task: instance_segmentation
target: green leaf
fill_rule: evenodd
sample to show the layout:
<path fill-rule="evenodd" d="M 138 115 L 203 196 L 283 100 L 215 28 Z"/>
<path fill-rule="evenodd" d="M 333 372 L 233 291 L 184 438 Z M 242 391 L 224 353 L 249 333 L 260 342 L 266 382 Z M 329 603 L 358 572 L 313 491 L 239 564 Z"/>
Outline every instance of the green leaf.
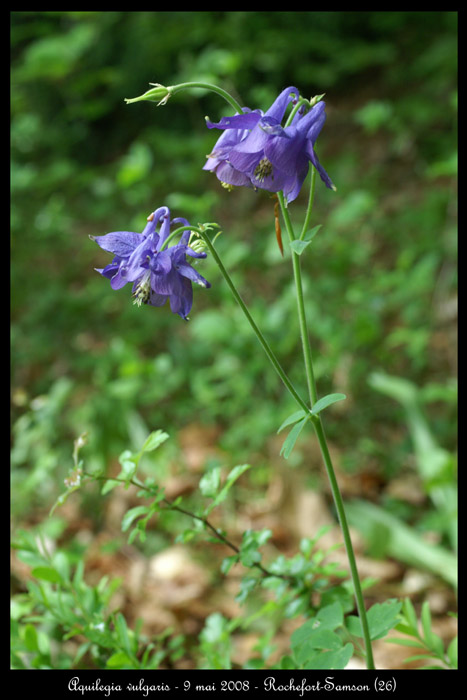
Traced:
<path fill-rule="evenodd" d="M 301 255 L 311 242 L 314 237 L 322 226 L 323 225 L 319 224 L 306 232 L 303 238 L 295 240 L 291 242 L 291 246 L 293 250 L 296 254 Z"/>
<path fill-rule="evenodd" d="M 295 655 L 302 644 L 308 643 L 319 630 L 320 634 L 324 630 L 333 631 L 343 624 L 343 612 L 341 604 L 336 602 L 319 610 L 316 616 L 310 619 L 292 633 L 290 641 L 291 647 Z"/>
<path fill-rule="evenodd" d="M 391 637 L 384 641 L 387 643 L 392 643 L 403 646 L 408 646 L 412 647 L 423 648 L 423 644 L 413 639 L 407 638 L 395 638 Z"/>
<path fill-rule="evenodd" d="M 300 433 L 305 425 L 308 421 L 308 415 L 300 422 L 295 424 L 283 444 L 280 453 L 286 460 L 289 457 L 294 447 L 296 441 Z"/>
<path fill-rule="evenodd" d="M 413 655 L 408 657 L 403 660 L 403 663 L 407 663 L 415 660 L 426 659 L 433 661 L 434 659 L 433 655 L 425 654 L 416 654 L 418 655 Z"/>
<path fill-rule="evenodd" d="M 165 432 L 160 429 L 152 432 L 148 437 L 141 448 L 141 452 L 146 452 L 153 451 L 169 438 L 169 435 Z"/>
<path fill-rule="evenodd" d="M 238 561 L 239 557 L 236 553 L 235 555 L 229 556 L 223 559 L 223 560 L 220 567 L 221 571 L 224 575 L 228 575 L 227 574 L 233 565 L 235 565 Z"/>
<path fill-rule="evenodd" d="M 150 507 L 145 505 L 141 505 L 128 510 L 125 514 L 122 519 L 122 523 L 121 527 L 123 532 L 127 531 L 132 523 L 138 516 L 142 515 L 146 515 L 149 511 Z"/>
<path fill-rule="evenodd" d="M 242 564 L 246 567 L 251 567 L 257 563 L 261 560 L 261 553 L 256 549 L 252 548 L 242 549 L 240 556 L 240 560 Z"/>
<path fill-rule="evenodd" d="M 323 409 L 336 402 L 342 400 L 346 398 L 346 395 L 339 393 L 334 393 L 325 396 L 317 401 L 313 406 L 311 412 L 314 415 L 316 415 L 323 410 Z"/>
<path fill-rule="evenodd" d="M 439 655 L 444 655 L 444 646 L 441 638 L 432 631 L 431 614 L 428 601 L 424 601 L 421 610 L 421 619 L 424 636 L 427 646 Z"/>
<path fill-rule="evenodd" d="M 296 412 L 295 412 L 287 417 L 281 425 L 277 431 L 277 433 L 279 433 L 287 426 L 295 423 L 304 417 L 306 414 L 304 410 L 300 410 Z"/>
<path fill-rule="evenodd" d="M 376 640 L 386 635 L 390 630 L 396 626 L 399 620 L 399 613 L 403 602 L 394 599 L 373 605 L 367 612 L 367 618 L 371 640 Z M 361 638 L 363 635 L 360 619 L 354 616 L 351 616 L 345 620 L 350 633 Z"/>
<path fill-rule="evenodd" d="M 431 615 L 428 601 L 424 601 L 422 605 L 421 612 L 421 617 L 422 627 L 425 639 L 429 646 L 431 646 L 432 638 L 431 619 Z"/>
<path fill-rule="evenodd" d="M 24 643 L 28 651 L 35 652 L 39 651 L 38 641 L 37 636 L 37 631 L 34 625 L 28 623 L 24 628 Z"/>
<path fill-rule="evenodd" d="M 280 669 L 292 670 L 296 669 L 296 665 L 294 660 L 292 657 L 288 656 L 283 656 L 280 660 L 278 667 Z"/>
<path fill-rule="evenodd" d="M 344 669 L 347 665 L 354 652 L 353 644 L 349 643 L 339 650 L 327 651 L 315 654 L 302 666 L 303 669 L 312 670 L 324 669 L 328 670 L 339 669 Z"/>
<path fill-rule="evenodd" d="M 208 510 L 209 511 L 224 501 L 227 496 L 230 489 L 238 478 L 246 471 L 252 467 L 248 464 L 244 464 L 235 466 L 231 471 L 228 476 L 225 484 L 222 489 L 217 495 L 213 502 L 210 506 Z"/>
<path fill-rule="evenodd" d="M 206 473 L 204 474 L 199 483 L 199 485 L 201 492 L 205 497 L 214 498 L 218 491 L 220 484 L 221 471 L 221 467 L 218 466 L 211 469 Z"/>
<path fill-rule="evenodd" d="M 403 602 L 403 612 L 410 627 L 417 633 L 418 631 L 418 623 L 416 613 L 413 605 L 410 599 L 406 598 Z"/>
<path fill-rule="evenodd" d="M 254 670 L 263 669 L 265 664 L 264 660 L 260 658 L 252 658 L 245 662 L 242 668 L 246 670 Z"/>
<path fill-rule="evenodd" d="M 313 228 L 308 230 L 303 237 L 303 240 L 309 242 L 312 240 L 322 226 L 322 224 L 319 224 L 314 227 Z"/>
<path fill-rule="evenodd" d="M 118 651 L 110 656 L 106 663 L 106 667 L 115 669 L 124 667 L 129 665 L 134 667 L 134 664 L 130 658 L 126 653 L 122 651 Z"/>
<path fill-rule="evenodd" d="M 120 644 L 125 650 L 127 654 L 131 656 L 133 653 L 128 629 L 126 621 L 122 613 L 117 613 L 115 620 L 115 631 Z"/>
<path fill-rule="evenodd" d="M 242 579 L 240 585 L 240 592 L 235 596 L 235 600 L 240 603 L 243 603 L 247 598 L 251 592 L 255 589 L 258 584 L 259 578 L 246 576 Z"/>
<path fill-rule="evenodd" d="M 319 610 L 316 616 L 316 620 L 319 621 L 321 628 L 324 628 L 334 630 L 338 627 L 343 625 L 343 612 L 341 604 L 337 601 L 327 606 L 326 606 Z"/>
<path fill-rule="evenodd" d="M 307 248 L 311 241 L 306 241 L 296 239 L 298 240 L 295 240 L 290 243 L 291 247 L 296 254 L 301 255 L 306 248 Z"/>
<path fill-rule="evenodd" d="M 430 648 L 435 652 L 438 657 L 444 656 L 444 646 L 443 641 L 440 636 L 432 632 L 430 640 Z"/>
<path fill-rule="evenodd" d="M 133 455 L 129 450 L 125 450 L 119 457 L 119 462 L 122 468 L 119 477 L 127 480 L 128 482 L 132 479 L 136 472 L 139 459 L 139 455 Z"/>
<path fill-rule="evenodd" d="M 101 490 L 101 494 L 104 495 L 106 494 L 116 487 L 120 485 L 121 485 L 122 482 L 111 479 L 108 479 L 103 485 L 102 489 Z"/>
<path fill-rule="evenodd" d="M 450 643 L 447 650 L 447 654 L 453 668 L 457 668 L 458 660 L 458 637 L 456 636 Z"/>
<path fill-rule="evenodd" d="M 34 568 L 31 572 L 32 576 L 38 579 L 47 581 L 53 583 L 62 583 L 62 579 L 59 573 L 55 569 L 48 567 L 42 567 L 41 566 Z"/>
<path fill-rule="evenodd" d="M 242 547 L 247 546 L 253 546 L 257 548 L 264 545 L 272 536 L 272 532 L 269 528 L 265 528 L 261 530 L 248 530 L 244 532 L 243 537 Z"/>
<path fill-rule="evenodd" d="M 298 650 L 294 652 L 296 659 L 300 666 L 301 666 L 314 656 L 316 650 L 326 650 L 335 651 L 341 649 L 343 645 L 342 639 L 333 631 L 325 629 L 317 629 L 312 632 L 307 640 L 302 644 Z"/>
<path fill-rule="evenodd" d="M 358 637 L 362 637 L 362 628 L 361 623 L 359 617 L 352 615 L 348 615 L 346 618 L 345 625 L 349 633 L 354 636 Z"/>

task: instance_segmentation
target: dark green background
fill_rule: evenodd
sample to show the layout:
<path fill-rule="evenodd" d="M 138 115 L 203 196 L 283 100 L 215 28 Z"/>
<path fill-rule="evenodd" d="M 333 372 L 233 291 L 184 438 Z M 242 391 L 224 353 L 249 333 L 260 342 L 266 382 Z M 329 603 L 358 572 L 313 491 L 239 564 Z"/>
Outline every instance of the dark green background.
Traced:
<path fill-rule="evenodd" d="M 326 421 L 329 439 L 341 451 L 340 468 L 359 473 L 373 469 L 382 485 L 410 464 L 411 446 L 400 406 L 370 388 L 367 376 L 376 369 L 416 383 L 436 439 L 449 450 L 455 449 L 456 314 L 457 13 L 450 12 L 12 12 L 11 17 L 12 292 L 13 500 L 16 515 L 51 506 L 70 465 L 73 439 L 88 430 L 87 466 L 105 468 L 124 448 L 134 446 L 147 431 L 162 427 L 172 435 L 175 454 L 178 430 L 195 422 L 219 428 L 218 442 L 231 464 L 253 460 L 261 489 L 271 465 L 267 441 L 294 407 L 268 364 L 211 259 L 200 270 L 213 284 L 210 290 L 197 289 L 189 324 L 164 309 L 133 306 L 129 288 L 116 292 L 93 270 L 111 259 L 87 238 L 116 230 L 142 231 L 147 214 L 163 204 L 193 222 L 218 221 L 224 232 L 218 240 L 219 251 L 255 316 L 298 388 L 305 393 L 289 253 L 282 259 L 275 243 L 273 205 L 268 193 L 245 190 L 228 193 L 202 167 L 218 135 L 205 128 L 205 114 L 216 120 L 229 111 L 220 97 L 198 91 L 178 95 L 161 108 L 150 103 L 124 104 L 124 98 L 140 95 L 154 82 L 170 85 L 189 80 L 213 81 L 231 91 L 245 106 L 266 109 L 285 86 L 294 85 L 307 97 L 326 92 L 327 121 L 316 146 L 318 155 L 339 190 L 334 194 L 318 182 L 313 223 L 324 225 L 303 258 L 307 310 L 320 395 L 341 390 L 349 397 Z M 291 208 L 292 219 L 299 228 L 307 196 L 304 191 Z M 306 463 L 306 452 L 298 448 L 289 462 L 295 469 Z"/>

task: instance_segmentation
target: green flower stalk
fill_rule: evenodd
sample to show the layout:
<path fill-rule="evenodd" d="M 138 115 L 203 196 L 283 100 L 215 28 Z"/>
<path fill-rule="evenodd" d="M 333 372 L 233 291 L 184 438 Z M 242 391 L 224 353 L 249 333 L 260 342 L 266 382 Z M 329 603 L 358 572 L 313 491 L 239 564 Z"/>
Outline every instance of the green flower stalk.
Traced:
<path fill-rule="evenodd" d="M 166 87 L 158 83 L 149 83 L 154 87 L 136 98 L 125 98 L 125 102 L 128 104 L 141 101 L 157 102 L 157 106 L 165 105 L 170 97 L 181 91 L 188 89 L 198 88 L 214 92 L 225 99 L 235 111 L 241 112 L 242 108 L 238 104 L 236 100 L 225 90 L 213 84 L 202 82 L 188 82 Z"/>

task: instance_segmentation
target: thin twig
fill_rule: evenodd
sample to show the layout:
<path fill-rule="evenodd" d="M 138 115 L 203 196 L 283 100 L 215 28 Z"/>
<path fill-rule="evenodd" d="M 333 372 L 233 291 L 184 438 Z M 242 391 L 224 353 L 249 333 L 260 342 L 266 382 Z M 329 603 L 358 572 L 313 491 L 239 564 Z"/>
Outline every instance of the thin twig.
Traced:
<path fill-rule="evenodd" d="M 220 532 L 215 527 L 208 519 L 180 507 L 164 497 L 161 500 L 169 507 L 163 510 L 171 509 L 181 513 L 201 522 L 209 529 L 213 532 L 217 539 L 233 550 L 236 554 L 240 554 L 241 550 L 232 542 Z M 145 491 L 154 495 L 153 490 L 145 485 L 133 479 L 124 479 L 116 477 L 109 477 L 94 475 L 83 470 L 83 474 L 92 480 L 109 481 L 115 481 L 126 484 L 129 483 Z M 272 576 L 293 582 L 294 577 L 286 574 L 276 574 L 269 571 L 259 563 L 257 562 L 252 565 L 257 568 L 265 576 L 271 577 Z"/>

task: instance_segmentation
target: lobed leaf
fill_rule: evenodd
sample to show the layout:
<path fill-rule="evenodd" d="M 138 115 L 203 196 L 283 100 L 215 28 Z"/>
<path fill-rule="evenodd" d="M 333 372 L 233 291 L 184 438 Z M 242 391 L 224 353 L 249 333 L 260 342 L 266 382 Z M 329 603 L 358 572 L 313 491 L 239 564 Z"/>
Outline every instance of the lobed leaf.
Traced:
<path fill-rule="evenodd" d="M 338 401 L 346 399 L 346 395 L 341 393 L 334 393 L 325 396 L 318 400 L 313 406 L 311 411 L 312 415 L 316 415 L 320 412 L 325 408 L 334 403 Z"/>
<path fill-rule="evenodd" d="M 338 650 L 319 652 L 310 657 L 306 663 L 301 667 L 304 669 L 311 670 L 326 669 L 324 670 L 344 669 L 350 660 L 354 652 L 354 648 L 351 643 L 347 643 L 345 646 Z"/>
<path fill-rule="evenodd" d="M 289 457 L 295 445 L 295 443 L 300 433 L 305 425 L 309 420 L 308 415 L 299 422 L 295 424 L 283 444 L 280 453 L 286 460 Z"/>
<path fill-rule="evenodd" d="M 296 412 L 295 412 L 287 417 L 281 425 L 277 431 L 277 433 L 279 433 L 286 427 L 297 422 L 304 417 L 305 417 L 306 414 L 304 410 L 300 410 Z"/>

